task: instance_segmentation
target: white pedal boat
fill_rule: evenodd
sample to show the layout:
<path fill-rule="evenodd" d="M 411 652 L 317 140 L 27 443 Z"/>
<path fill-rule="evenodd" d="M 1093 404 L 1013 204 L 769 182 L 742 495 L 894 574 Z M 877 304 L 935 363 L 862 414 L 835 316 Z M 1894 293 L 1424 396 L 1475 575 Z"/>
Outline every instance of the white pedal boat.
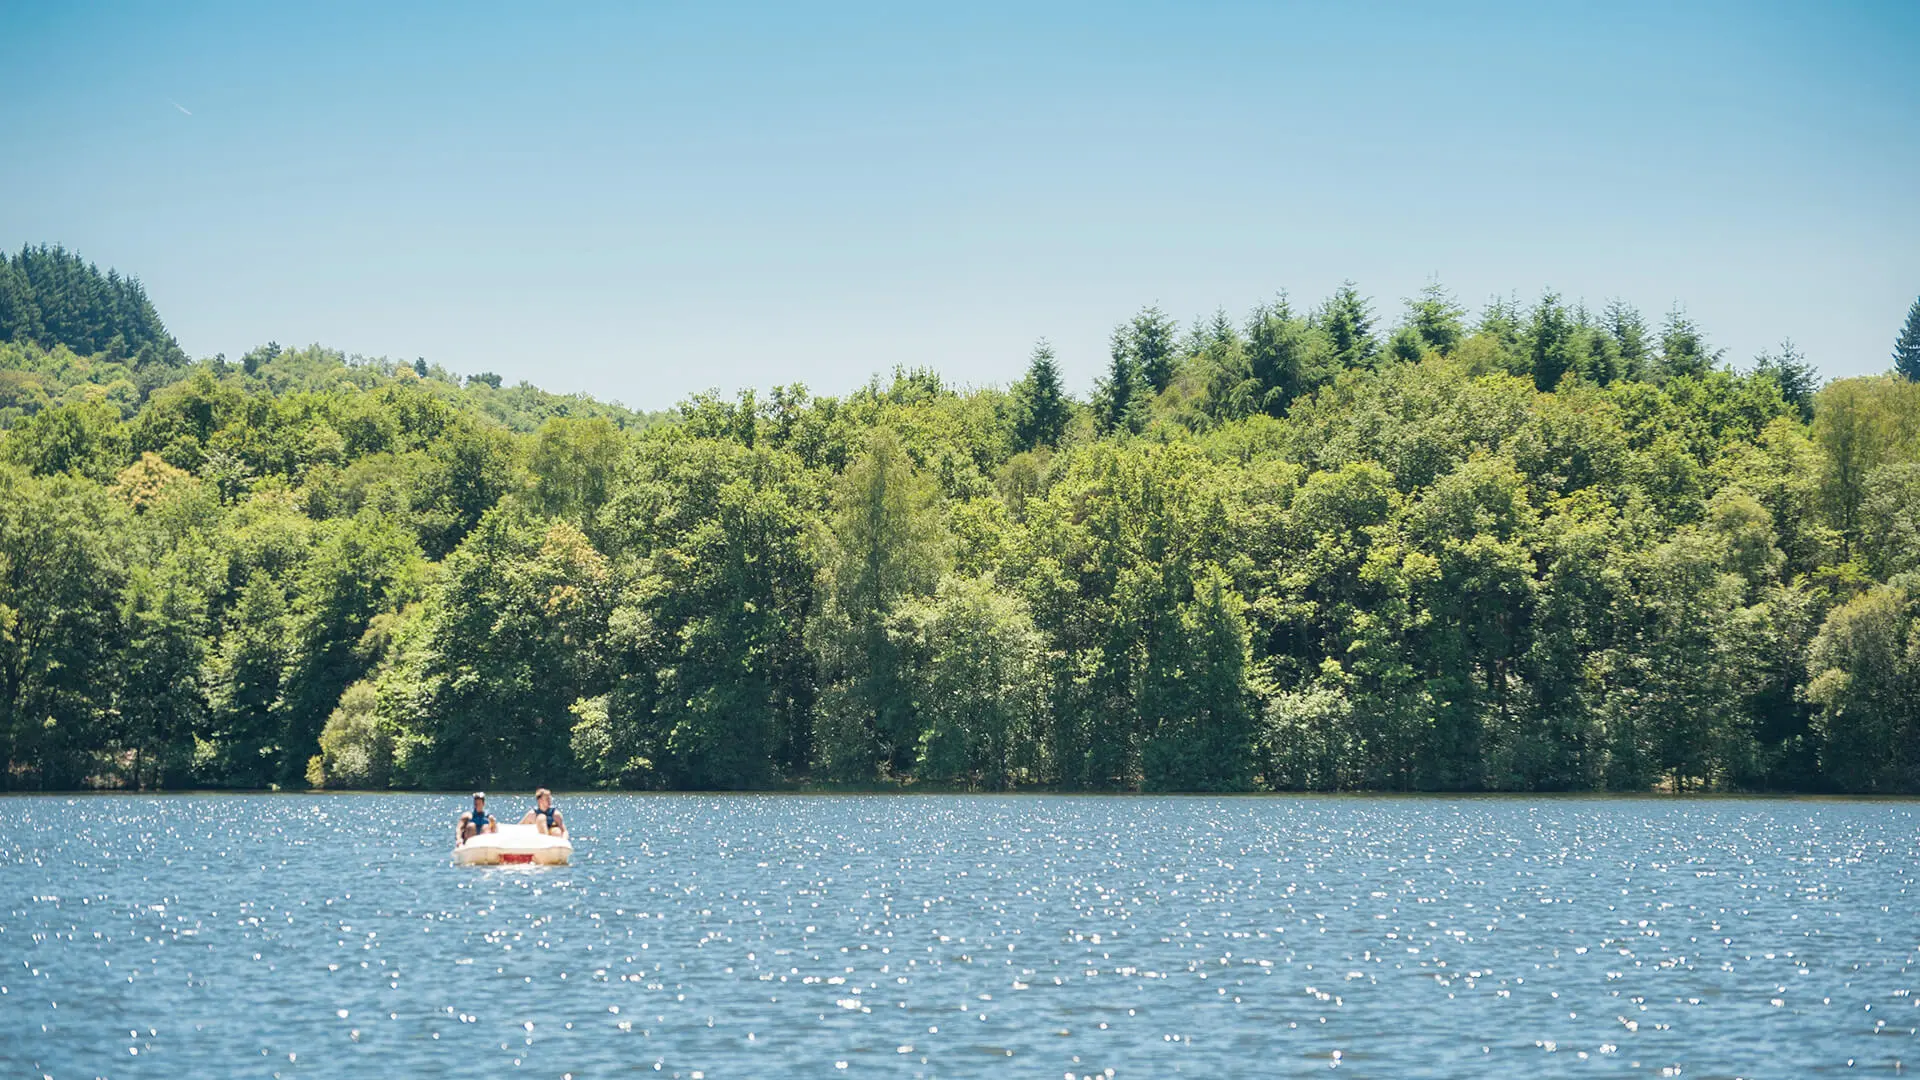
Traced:
<path fill-rule="evenodd" d="M 532 824 L 500 823 L 496 832 L 477 834 L 454 849 L 454 861 L 459 865 L 568 865 L 573 846 L 565 835 L 544 835 Z"/>

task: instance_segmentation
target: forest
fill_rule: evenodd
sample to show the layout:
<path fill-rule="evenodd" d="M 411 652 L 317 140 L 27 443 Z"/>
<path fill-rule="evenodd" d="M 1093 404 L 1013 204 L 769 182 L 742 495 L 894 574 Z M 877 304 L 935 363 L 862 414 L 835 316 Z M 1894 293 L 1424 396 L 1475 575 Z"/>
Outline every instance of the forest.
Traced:
<path fill-rule="evenodd" d="M 1351 284 L 1310 306 L 1286 298 L 1185 325 L 1150 307 L 1115 328 L 1105 375 L 1076 394 L 1044 341 L 1011 388 L 965 385 L 909 363 L 836 397 L 797 385 L 698 395 L 656 414 L 428 364 L 266 344 L 238 359 L 188 359 L 137 281 L 46 245 L 0 259 L 0 789 L 785 788 L 1293 791 L 1299 790 L 1920 792 L 1920 303 L 1890 326 L 1887 374 L 1825 381 L 1791 343 L 1736 366 L 1680 308 L 1652 321 L 1626 304 L 1496 298 L 1474 313 L 1437 283 L 1386 312 Z"/>

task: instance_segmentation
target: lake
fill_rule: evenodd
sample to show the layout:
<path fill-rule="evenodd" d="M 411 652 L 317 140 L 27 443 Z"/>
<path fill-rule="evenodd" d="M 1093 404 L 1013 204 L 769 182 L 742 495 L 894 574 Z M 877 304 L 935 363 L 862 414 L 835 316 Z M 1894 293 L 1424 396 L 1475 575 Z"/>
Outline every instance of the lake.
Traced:
<path fill-rule="evenodd" d="M 914 1076 L 1156 1077 L 1165 1075 L 1431 1077 L 1498 1075 L 1781 1077 L 1914 1071 L 1920 1050 L 1920 803 L 1770 800 L 594 794 L 559 798 L 578 848 L 570 868 L 455 868 L 449 860 L 458 795 L 21 796 L 0 801 L 0 1076 L 94 1077 L 423 1075 Z M 531 799 L 494 792 L 494 811 L 518 815 Z"/>

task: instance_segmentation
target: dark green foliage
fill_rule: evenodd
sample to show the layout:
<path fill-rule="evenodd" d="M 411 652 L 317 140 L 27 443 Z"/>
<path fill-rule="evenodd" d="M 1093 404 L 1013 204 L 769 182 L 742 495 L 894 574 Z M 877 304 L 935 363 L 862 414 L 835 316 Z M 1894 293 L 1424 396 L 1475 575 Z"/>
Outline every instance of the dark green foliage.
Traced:
<path fill-rule="evenodd" d="M 1510 298 L 1494 297 L 1484 308 L 1476 327 L 1476 335 L 1488 338 L 1508 352 L 1516 351 L 1521 341 L 1524 325 L 1517 303 Z"/>
<path fill-rule="evenodd" d="M 1762 353 L 1755 361 L 1755 372 L 1772 380 L 1778 388 L 1782 398 L 1798 412 L 1803 420 L 1812 420 L 1814 396 L 1819 387 L 1816 369 L 1794 345 L 1790 339 L 1781 343 L 1778 352 Z"/>
<path fill-rule="evenodd" d="M 421 782 L 444 787 L 565 783 L 574 777 L 572 704 L 604 691 L 603 659 L 612 602 L 611 579 L 606 560 L 572 523 L 546 520 L 511 505 L 492 509 L 446 561 L 442 581 L 422 613 L 418 637 L 400 660 L 393 690 L 409 699 L 396 718 L 425 739 L 426 748 L 404 764 Z"/>
<path fill-rule="evenodd" d="M 281 588 L 264 569 L 254 569 L 230 611 L 216 652 L 208 659 L 207 674 L 210 717 L 204 736 L 217 755 L 197 781 L 263 789 L 276 779 L 276 733 L 270 719 L 281 692 L 286 664 L 287 605 Z"/>
<path fill-rule="evenodd" d="M 120 740 L 112 704 L 122 685 L 120 601 L 126 581 L 125 553 L 116 541 L 122 524 L 120 511 L 100 487 L 66 475 L 43 479 L 0 465 L 0 741 L 8 771 L 0 779 L 9 788 L 62 789 L 82 786 L 103 763 L 99 758 Z"/>
<path fill-rule="evenodd" d="M 1449 356 L 1465 337 L 1464 319 L 1465 310 L 1443 286 L 1435 282 L 1423 287 L 1419 298 L 1406 300 L 1407 310 L 1406 328 L 1411 330 L 1422 346 Z"/>
<path fill-rule="evenodd" d="M 1256 308 L 1248 320 L 1244 349 L 1246 373 L 1251 382 L 1245 392 L 1252 410 L 1282 417 L 1293 401 L 1315 388 L 1331 375 L 1315 352 L 1316 341 L 1305 320 L 1295 316 L 1286 298 L 1282 296 L 1273 303 Z"/>
<path fill-rule="evenodd" d="M 1177 323 L 1156 307 L 1148 307 L 1135 316 L 1126 327 L 1127 346 L 1141 376 L 1154 393 L 1164 392 L 1172 382 L 1176 372 L 1176 347 Z"/>
<path fill-rule="evenodd" d="M 1187 364 L 1203 381 L 1203 395 L 1199 404 L 1207 419 L 1217 424 L 1246 417 L 1257 408 L 1258 389 L 1247 360 L 1244 341 L 1224 310 L 1218 310 L 1208 324 L 1196 323 L 1189 333 L 1186 346 Z"/>
<path fill-rule="evenodd" d="M 1677 307 L 1670 311 L 1662 328 L 1658 368 L 1663 378 L 1696 377 L 1704 375 L 1716 366 L 1723 354 L 1717 350 L 1710 350 L 1701 332 L 1682 310 Z"/>
<path fill-rule="evenodd" d="M 1152 308 L 1115 330 L 1110 367 L 1083 422 L 1044 343 L 1016 388 L 957 391 L 928 369 L 904 367 L 835 399 L 795 387 L 691 397 L 668 418 L 440 369 L 267 344 L 238 361 L 168 367 L 99 337 L 99 312 L 138 292 L 53 248 L 0 264 L 0 519 L 0 787 L 589 785 L 729 789 L 808 783 L 1225 791 L 1275 789 L 1920 791 L 1920 383 L 1891 375 L 1814 385 L 1813 369 L 1788 344 L 1739 375 L 1676 313 L 1655 342 L 1631 308 L 1494 301 L 1471 330 L 1437 284 L 1423 291 L 1384 343 L 1352 285 L 1301 318 L 1283 297 L 1238 321 L 1217 313 L 1175 346 L 1171 322 Z"/>
<path fill-rule="evenodd" d="M 1143 373 L 1129 326 L 1115 328 L 1111 341 L 1109 373 L 1096 384 L 1093 403 L 1096 425 L 1103 434 L 1118 432 L 1139 433 L 1149 416 L 1151 386 Z"/>
<path fill-rule="evenodd" d="M 1353 282 L 1345 282 L 1315 314 L 1312 322 L 1328 339 L 1333 366 L 1338 370 L 1370 366 L 1379 352 L 1379 343 L 1373 334 L 1373 317 L 1370 303 L 1358 293 Z"/>
<path fill-rule="evenodd" d="M 62 346 L 82 356 L 106 353 L 120 359 L 133 359 L 137 366 L 182 366 L 188 361 L 175 340 L 166 330 L 140 282 L 111 271 L 105 273 L 59 246 L 28 246 L 10 258 L 0 255 L 0 341 L 32 343 L 48 349 Z"/>
<path fill-rule="evenodd" d="M 819 491 L 792 453 L 762 445 L 749 450 L 731 442 L 682 438 L 675 432 L 647 441 L 602 516 L 611 549 L 630 555 L 618 571 L 618 592 L 610 626 L 611 691 L 605 710 L 606 738 L 624 748 L 611 762 L 582 761 L 595 780 L 616 780 L 639 757 L 669 785 L 697 788 L 753 788 L 805 773 L 810 763 L 813 678 L 803 633 L 814 604 L 818 539 L 809 528 L 821 513 Z"/>
<path fill-rule="evenodd" d="M 37 343 L 45 340 L 45 329 L 31 283 L 22 270 L 12 259 L 0 254 L 0 339 L 24 343 Z"/>
<path fill-rule="evenodd" d="M 287 786 L 305 777 L 308 759 L 317 752 L 321 729 L 347 687 L 371 671 L 375 658 L 362 641 L 378 615 L 399 610 L 417 591 L 419 554 L 412 536 L 391 519 L 364 515 L 328 525 L 301 569 L 293 590 L 296 598 L 288 614 L 287 659 L 279 696 L 272 707 L 276 722 L 276 782 Z"/>
<path fill-rule="evenodd" d="M 1160 654 L 1178 663 L 1170 673 L 1169 708 L 1159 712 L 1144 744 L 1142 786 L 1151 791 L 1245 791 L 1252 785 L 1254 732 L 1251 692 L 1247 680 L 1247 631 L 1241 615 L 1242 601 L 1233 593 L 1227 576 L 1217 568 L 1207 568 L 1194 588 L 1194 597 L 1181 611 L 1178 632 L 1161 647 Z"/>
<path fill-rule="evenodd" d="M 1619 356 L 1621 378 L 1636 379 L 1647 376 L 1651 360 L 1648 327 L 1638 311 L 1621 300 L 1616 299 L 1609 302 L 1602 316 L 1602 326 L 1613 340 Z"/>
<path fill-rule="evenodd" d="M 1014 387 L 1012 398 L 1014 413 L 1014 437 L 1017 448 L 1024 450 L 1057 445 L 1065 432 L 1071 416 L 1071 406 L 1065 395 L 1053 349 L 1043 340 L 1035 346 L 1027 376 Z"/>
<path fill-rule="evenodd" d="M 821 613 L 808 628 L 809 643 L 820 678 L 821 695 L 813 742 L 814 755 L 828 779 L 846 781 L 872 780 L 879 772 L 905 771 L 914 757 L 919 735 L 910 656 L 894 619 L 910 602 L 933 593 L 945 562 L 936 492 L 923 476 L 916 474 L 897 436 L 886 427 L 875 430 L 866 451 L 842 476 L 835 495 L 823 576 Z"/>
<path fill-rule="evenodd" d="M 915 693 L 921 704 L 921 729 L 915 775 L 930 781 L 1000 790 L 1040 777 L 1039 721 L 1044 709 L 1044 685 L 1041 675 L 1043 641 L 1023 603 L 985 579 L 948 577 L 933 598 L 911 612 L 908 620 L 915 634 L 920 678 Z"/>
<path fill-rule="evenodd" d="M 1539 390 L 1552 391 L 1568 372 L 1575 369 L 1579 357 L 1576 340 L 1576 328 L 1557 294 L 1549 292 L 1540 299 L 1531 313 L 1524 335 L 1528 363 L 1527 368 Z"/>
<path fill-rule="evenodd" d="M 1909 381 L 1920 381 L 1920 299 L 1916 299 L 1910 308 L 1905 321 L 1895 343 L 1893 354 L 1894 370 Z"/>
<path fill-rule="evenodd" d="M 1819 710 L 1816 729 L 1821 738 L 1821 766 L 1832 782 L 1845 791 L 1910 792 L 1920 788 L 1920 635 L 1916 635 L 1915 579 L 1908 577 L 1873 587 L 1832 612 L 1811 649 L 1810 666 L 1813 676 L 1805 694 Z"/>

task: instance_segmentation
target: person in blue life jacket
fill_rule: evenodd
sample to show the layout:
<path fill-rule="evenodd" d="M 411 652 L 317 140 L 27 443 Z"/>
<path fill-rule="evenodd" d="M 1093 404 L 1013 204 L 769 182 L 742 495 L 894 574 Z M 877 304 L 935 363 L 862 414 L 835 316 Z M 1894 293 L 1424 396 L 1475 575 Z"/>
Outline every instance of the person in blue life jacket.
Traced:
<path fill-rule="evenodd" d="M 524 816 L 521 823 L 535 825 L 539 832 L 544 835 L 566 836 L 566 830 L 562 815 L 553 805 L 551 791 L 543 787 L 535 790 L 536 807 Z"/>
<path fill-rule="evenodd" d="M 486 796 L 484 792 L 477 791 L 472 794 L 472 809 L 461 814 L 458 825 L 457 846 L 482 833 L 497 833 L 498 823 L 485 809 Z"/>

